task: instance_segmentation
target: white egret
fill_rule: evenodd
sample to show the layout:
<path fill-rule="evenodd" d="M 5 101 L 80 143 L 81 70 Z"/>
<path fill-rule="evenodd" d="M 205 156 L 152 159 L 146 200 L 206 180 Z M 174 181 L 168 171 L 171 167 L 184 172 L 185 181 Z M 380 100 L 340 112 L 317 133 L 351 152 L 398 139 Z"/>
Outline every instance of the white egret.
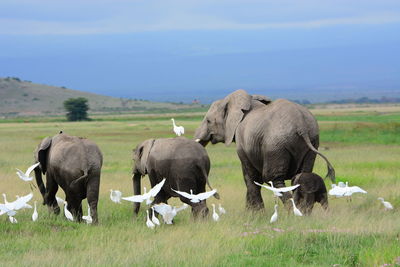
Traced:
<path fill-rule="evenodd" d="M 175 120 L 173 118 L 171 119 L 173 123 L 173 129 L 174 133 L 178 136 L 180 136 L 184 134 L 184 127 L 182 126 L 178 126 L 175 124 Z"/>
<path fill-rule="evenodd" d="M 357 193 L 362 193 L 366 194 L 367 192 L 359 187 L 357 186 L 348 186 L 348 182 L 344 183 L 343 182 L 339 182 L 337 186 L 334 184 L 332 184 L 332 189 L 329 190 L 328 194 L 331 195 L 338 197 L 342 197 L 347 196 L 351 201 L 351 198 L 352 194 Z"/>
<path fill-rule="evenodd" d="M 151 207 L 152 211 L 152 216 L 151 221 L 156 225 L 160 225 L 160 223 L 159 219 L 155 216 L 155 212 L 154 207 Z"/>
<path fill-rule="evenodd" d="M 300 186 L 300 184 L 298 184 L 294 186 L 285 187 L 281 187 L 279 188 L 266 186 L 254 181 L 255 184 L 259 186 L 263 187 L 273 192 L 275 196 L 282 196 L 282 194 L 280 193 L 292 191 L 293 190 Z"/>
<path fill-rule="evenodd" d="M 188 206 L 187 204 L 183 204 L 181 207 L 177 208 L 164 203 L 160 203 L 153 206 L 154 210 L 160 214 L 166 224 L 172 224 L 173 219 L 177 214 L 179 212 L 182 210 L 186 209 Z"/>
<path fill-rule="evenodd" d="M 175 190 L 171 188 L 171 190 L 188 199 L 193 203 L 197 203 L 210 197 L 214 195 L 218 191 L 215 189 L 211 190 L 211 191 L 200 193 L 196 195 L 194 195 L 192 190 L 190 188 L 190 195 L 189 193 L 176 190 Z"/>
<path fill-rule="evenodd" d="M 16 167 L 17 172 L 16 173 L 19 177 L 21 179 L 24 181 L 32 181 L 33 179 L 33 177 L 29 177 L 30 173 L 41 163 L 37 163 L 29 167 L 25 173 L 19 169 L 17 168 Z"/>
<path fill-rule="evenodd" d="M 37 201 L 35 201 L 34 204 L 34 211 L 32 215 L 32 221 L 37 221 L 38 217 L 37 206 L 36 207 Z"/>
<path fill-rule="evenodd" d="M 64 205 L 65 205 L 65 203 L 66 201 L 61 198 L 56 196 L 56 200 L 59 206 Z"/>
<path fill-rule="evenodd" d="M 380 200 L 384 206 L 385 208 L 385 210 L 392 210 L 393 208 L 392 204 L 390 202 L 386 201 L 381 197 L 379 197 L 378 200 Z"/>
<path fill-rule="evenodd" d="M 82 219 L 85 220 L 87 224 L 91 224 L 93 221 L 92 217 L 91 216 L 90 207 L 88 204 L 88 215 L 86 216 L 82 216 Z"/>
<path fill-rule="evenodd" d="M 332 188 L 329 190 L 328 194 L 334 196 L 339 197 L 343 197 L 345 193 L 345 184 L 341 182 L 340 181 L 338 185 L 334 184 L 331 185 Z"/>
<path fill-rule="evenodd" d="M 121 203 L 122 192 L 118 190 L 114 190 L 110 189 L 110 199 L 115 203 Z"/>
<path fill-rule="evenodd" d="M 143 202 L 145 199 L 147 205 L 150 205 L 152 202 L 151 198 L 156 196 L 159 192 L 164 184 L 166 180 L 165 177 L 161 182 L 156 185 L 148 192 L 147 193 L 145 188 L 145 193 L 142 195 L 135 195 L 128 197 L 122 197 L 122 199 L 127 201 L 134 202 Z"/>
<path fill-rule="evenodd" d="M 273 223 L 277 221 L 278 219 L 278 209 L 277 211 L 278 205 L 276 204 L 275 203 L 274 208 L 275 212 L 274 212 L 272 216 L 271 215 L 270 223 Z"/>
<path fill-rule="evenodd" d="M 72 214 L 67 208 L 68 204 L 69 203 L 65 202 L 64 209 L 64 214 L 66 218 L 70 221 L 74 221 L 74 219 Z"/>
<path fill-rule="evenodd" d="M 154 229 L 155 228 L 155 224 L 151 221 L 149 217 L 149 213 L 148 210 L 146 210 L 147 216 L 146 224 L 148 228 Z"/>
<path fill-rule="evenodd" d="M 301 212 L 295 205 L 293 198 L 290 198 L 291 202 L 292 200 L 293 207 L 293 211 L 295 216 L 303 216 L 303 214 Z"/>
<path fill-rule="evenodd" d="M 5 205 L 6 208 L 10 210 L 14 210 L 16 211 L 25 208 L 32 208 L 32 206 L 27 204 L 32 198 L 33 197 L 33 193 L 30 193 L 22 197 L 16 199 L 15 201 L 11 202 L 7 202 L 4 193 L 3 195 L 5 199 L 5 204 L 1 204 L 1 205 Z"/>
<path fill-rule="evenodd" d="M 11 217 L 15 216 L 18 210 L 25 208 L 27 208 L 27 206 L 26 202 L 30 201 L 33 196 L 33 194 L 31 193 L 27 195 L 19 198 L 16 200 L 12 202 L 10 202 L 4 201 L 7 203 L 1 204 L 0 205 L 0 215 L 6 214 L 10 217 Z M 11 222 L 11 220 L 17 220 L 14 218 L 9 218 Z M 2 195 L 5 196 L 5 194 Z"/>
<path fill-rule="evenodd" d="M 218 221 L 219 219 L 219 215 L 216 213 L 215 204 L 212 204 L 213 208 L 213 212 L 212 217 L 214 221 Z"/>
<path fill-rule="evenodd" d="M 222 214 L 226 214 L 226 210 L 224 209 L 220 203 L 219 204 L 219 213 Z"/>

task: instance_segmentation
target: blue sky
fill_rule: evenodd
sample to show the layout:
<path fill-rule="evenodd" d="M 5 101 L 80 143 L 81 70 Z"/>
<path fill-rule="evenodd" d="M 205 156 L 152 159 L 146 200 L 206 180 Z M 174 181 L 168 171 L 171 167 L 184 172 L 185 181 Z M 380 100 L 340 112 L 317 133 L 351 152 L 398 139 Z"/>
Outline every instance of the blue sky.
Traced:
<path fill-rule="evenodd" d="M 329 1 L 311 0 L 299 0 L 263 1 L 259 0 L 173 1 L 84 0 L 79 1 L 27 0 L 0 1 L 0 77 L 15 76 L 27 80 L 119 97 L 140 98 L 161 101 L 189 101 L 195 97 L 207 102 L 221 97 L 233 90 L 242 88 L 254 93 L 261 93 L 275 98 L 308 99 L 316 101 L 365 95 L 370 97 L 391 96 L 400 97 L 400 1 L 340 0 Z"/>

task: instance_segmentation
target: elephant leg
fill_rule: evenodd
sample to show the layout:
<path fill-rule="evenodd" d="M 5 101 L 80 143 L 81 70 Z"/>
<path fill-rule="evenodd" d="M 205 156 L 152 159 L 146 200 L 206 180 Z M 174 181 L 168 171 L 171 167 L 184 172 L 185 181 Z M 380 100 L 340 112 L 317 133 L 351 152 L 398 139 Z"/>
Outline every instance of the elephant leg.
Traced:
<path fill-rule="evenodd" d="M 291 178 L 289 174 L 289 169 L 291 162 L 291 156 L 289 152 L 283 148 L 282 149 L 278 149 L 274 151 L 268 151 L 264 157 L 262 175 L 264 182 L 273 181 L 273 186 L 277 188 L 286 187 L 285 180 L 289 179 Z M 282 202 L 286 207 L 286 208 L 290 209 L 292 207 L 288 201 L 292 196 L 290 192 L 284 192 L 280 198 Z"/>
<path fill-rule="evenodd" d="M 51 175 L 48 174 L 46 177 L 46 192 L 44 198 L 44 202 L 48 207 L 50 212 L 52 212 L 58 215 L 60 213 L 60 209 L 56 200 L 56 194 L 58 190 L 58 185 Z"/>
<path fill-rule="evenodd" d="M 312 211 L 315 201 L 315 195 L 314 193 L 310 193 L 305 195 L 304 207 L 304 211 L 305 215 L 310 215 Z"/>
<path fill-rule="evenodd" d="M 247 188 L 246 197 L 246 209 L 256 211 L 264 209 L 264 205 L 263 200 L 261 194 L 261 187 L 257 185 L 253 182 L 256 181 L 262 184 L 261 174 L 252 166 L 250 162 L 247 158 L 243 153 L 238 153 L 239 157 L 241 161 L 243 175 L 245 184 Z"/>
<path fill-rule="evenodd" d="M 314 167 L 315 159 L 318 156 L 313 151 L 309 150 L 304 157 L 301 165 L 299 171 L 298 169 L 297 173 L 304 172 L 308 172 L 306 173 L 312 172 L 312 171 Z M 314 141 L 311 141 L 312 145 L 317 149 L 318 149 L 319 144 L 318 140 Z"/>
<path fill-rule="evenodd" d="M 293 199 L 295 203 L 296 206 L 301 206 L 302 204 L 303 197 L 300 191 L 298 190 L 300 189 L 296 189 L 293 194 Z"/>
<path fill-rule="evenodd" d="M 72 214 L 75 220 L 79 222 L 81 222 L 83 213 L 82 212 L 82 208 L 81 204 L 82 200 L 73 193 L 69 192 L 66 192 L 66 201 L 68 205 L 67 208 Z"/>
<path fill-rule="evenodd" d="M 328 198 L 327 193 L 322 193 L 320 197 L 321 199 L 320 203 L 323 209 L 326 211 L 328 210 Z"/>
<path fill-rule="evenodd" d="M 89 177 L 89 179 L 86 188 L 86 194 L 88 203 L 90 207 L 92 219 L 93 219 L 93 224 L 97 224 L 98 222 L 98 216 L 97 209 L 99 193 L 100 173 L 97 173 L 99 174 Z"/>

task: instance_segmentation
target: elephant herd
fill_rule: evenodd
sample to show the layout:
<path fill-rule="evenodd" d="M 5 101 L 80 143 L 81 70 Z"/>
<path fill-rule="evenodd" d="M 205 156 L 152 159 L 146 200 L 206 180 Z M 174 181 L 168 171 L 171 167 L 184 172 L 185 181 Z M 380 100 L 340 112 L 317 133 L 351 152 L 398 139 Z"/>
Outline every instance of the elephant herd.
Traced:
<path fill-rule="evenodd" d="M 190 205 L 194 216 L 207 216 L 208 210 L 205 201 L 194 203 L 171 189 L 198 194 L 206 191 L 206 183 L 211 190 L 208 178 L 210 163 L 205 147 L 210 142 L 214 144 L 222 142 L 228 145 L 234 142 L 241 164 L 245 184 L 247 188 L 246 199 L 246 208 L 253 210 L 259 210 L 265 208 L 259 187 L 253 182 L 262 183 L 272 182 L 274 187 L 285 187 L 285 179 L 301 185 L 294 194 L 294 200 L 308 212 L 315 202 L 321 202 L 322 206 L 327 208 L 326 189 L 321 178 L 312 174 L 315 158 L 318 153 L 326 162 L 330 179 L 334 182 L 335 172 L 328 159 L 317 150 L 319 145 L 319 131 L 316 119 L 305 107 L 281 98 L 273 101 L 262 95 L 251 95 L 243 90 L 237 90 L 222 99 L 212 103 L 201 124 L 195 133 L 194 141 L 183 137 L 155 139 L 148 139 L 136 146 L 133 153 L 133 190 L 135 195 L 141 194 L 141 178 L 147 174 L 152 187 L 165 178 L 167 178 L 161 190 L 154 199 L 153 204 L 165 202 L 172 197 L 180 197 L 181 201 Z M 92 214 L 94 224 L 98 222 L 97 206 L 98 202 L 101 169 L 103 161 L 102 153 L 96 144 L 87 139 L 68 135 L 61 132 L 55 136 L 44 138 L 35 151 L 35 161 L 40 163 L 35 169 L 36 182 L 43 197 L 43 204 L 48 206 L 50 210 L 57 214 L 61 211 L 55 198 L 59 185 L 65 193 L 68 208 L 77 220 L 82 220 L 82 200 L 87 198 Z M 281 197 L 282 203 L 287 203 L 292 194 L 288 192 Z M 141 203 L 134 203 L 134 213 L 138 213 Z M 43 182 L 42 175 L 46 175 L 46 186 Z M 219 198 L 218 194 L 214 197 Z"/>

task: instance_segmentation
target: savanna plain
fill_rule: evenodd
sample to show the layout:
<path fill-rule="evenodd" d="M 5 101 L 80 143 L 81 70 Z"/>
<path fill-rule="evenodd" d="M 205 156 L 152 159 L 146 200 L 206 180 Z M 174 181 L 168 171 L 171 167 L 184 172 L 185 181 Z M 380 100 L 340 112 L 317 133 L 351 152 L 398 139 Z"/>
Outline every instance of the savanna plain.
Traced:
<path fill-rule="evenodd" d="M 221 203 L 228 212 L 215 223 L 211 218 L 193 221 L 189 208 L 178 214 L 173 225 L 163 225 L 152 231 L 145 226 L 145 206 L 141 207 L 138 217 L 133 217 L 132 203 L 114 204 L 109 197 L 109 189 L 120 189 L 126 197 L 133 194 L 131 175 L 132 167 L 132 149 L 140 142 L 149 138 L 174 137 L 170 117 L 175 117 L 177 124 L 185 126 L 186 137 L 192 138 L 195 129 L 200 125 L 202 114 L 178 114 L 94 116 L 92 121 L 72 123 L 59 118 L 13 121 L 1 121 L 0 126 L 0 193 L 6 193 L 9 199 L 29 193 L 31 187 L 16 176 L 15 168 L 24 169 L 33 162 L 33 152 L 42 138 L 56 134 L 61 130 L 71 135 L 86 137 L 96 142 L 104 154 L 99 201 L 99 225 L 93 226 L 69 222 L 62 216 L 49 215 L 46 206 L 38 205 L 39 219 L 35 223 L 31 221 L 32 210 L 22 210 L 17 214 L 18 224 L 11 224 L 6 216 L 0 216 L 0 266 L 241 266 L 383 266 L 400 266 L 400 106 L 342 109 L 312 109 L 320 125 L 320 149 L 329 159 L 335 168 L 337 180 L 362 187 L 369 193 L 354 195 L 350 203 L 343 198 L 329 198 L 329 210 L 325 213 L 317 203 L 311 216 L 295 217 L 279 203 L 279 220 L 271 226 L 269 219 L 273 212 L 274 201 L 271 192 L 262 191 L 266 210 L 261 213 L 252 213 L 245 210 L 245 190 L 240 163 L 233 143 L 229 148 L 222 144 L 206 146 L 211 160 L 210 184 L 220 192 L 221 200 L 210 198 L 207 202 L 208 208 L 213 203 Z M 313 171 L 322 176 L 326 175 L 326 164 L 318 157 Z M 377 197 L 383 197 L 394 205 L 394 210 L 385 212 Z M 42 198 L 38 190 L 34 189 L 34 200 L 42 204 Z M 179 199 L 170 199 L 169 204 L 180 205 Z M 148 177 L 143 177 L 143 184 L 149 188 Z M 65 198 L 61 188 L 56 195 Z M 326 185 L 329 190 L 332 183 L 326 179 Z M 82 205 L 86 213 L 86 199 Z"/>

